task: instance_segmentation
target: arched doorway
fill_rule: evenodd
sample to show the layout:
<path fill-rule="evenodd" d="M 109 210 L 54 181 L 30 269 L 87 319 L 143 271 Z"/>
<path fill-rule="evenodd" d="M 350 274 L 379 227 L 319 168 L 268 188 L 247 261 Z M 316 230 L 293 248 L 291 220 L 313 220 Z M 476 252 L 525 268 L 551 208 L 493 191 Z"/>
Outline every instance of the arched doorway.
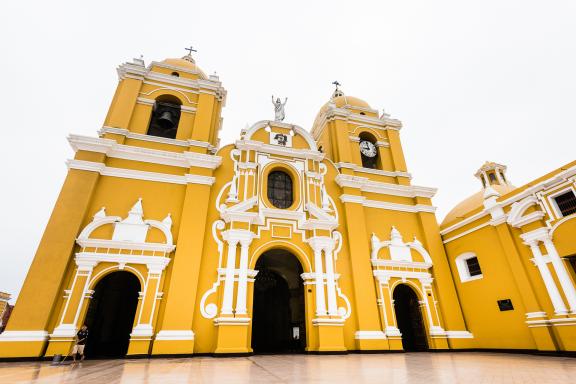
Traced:
<path fill-rule="evenodd" d="M 287 251 L 279 249 L 275 249 L 267 252 L 260 256 L 255 268 L 258 272 L 254 285 L 252 328 L 252 348 L 255 353 L 294 353 L 303 352 L 306 348 L 304 290 L 303 281 L 301 277 L 302 271 L 302 266 L 296 257 Z"/>
<path fill-rule="evenodd" d="M 400 284 L 394 289 L 393 296 L 397 324 L 402 336 L 402 343 L 405 351 L 423 351 L 428 350 L 428 346 L 425 328 L 419 302 L 418 297 L 412 288 L 404 284 Z"/>
<path fill-rule="evenodd" d="M 137 277 L 130 272 L 120 271 L 109 274 L 100 280 L 96 286 L 86 317 L 85 322 L 89 329 L 89 334 L 86 346 L 86 356 L 91 357 L 121 357 L 127 354 L 130 336 L 133 326 L 140 288 L 140 283 Z"/>

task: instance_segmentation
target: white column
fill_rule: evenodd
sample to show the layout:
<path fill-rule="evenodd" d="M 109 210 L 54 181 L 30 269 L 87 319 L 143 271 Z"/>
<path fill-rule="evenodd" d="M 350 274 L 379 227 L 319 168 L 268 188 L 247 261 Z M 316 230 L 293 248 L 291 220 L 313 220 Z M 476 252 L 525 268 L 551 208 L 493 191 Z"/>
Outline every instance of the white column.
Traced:
<path fill-rule="evenodd" d="M 549 257 L 550 258 L 556 272 L 558 279 L 566 297 L 572 312 L 576 312 L 576 290 L 571 280 L 567 270 L 563 261 L 559 256 L 555 247 L 551 239 L 546 237 L 543 241 Z"/>
<path fill-rule="evenodd" d="M 538 245 L 538 241 L 531 241 L 529 245 L 534 256 L 534 261 L 539 270 L 553 305 L 556 314 L 565 314 L 568 312 L 564 302 L 553 278 L 544 259 L 540 249 Z"/>
<path fill-rule="evenodd" d="M 224 314 L 233 314 L 232 310 L 233 308 L 234 279 L 236 259 L 236 253 L 237 245 L 239 241 L 238 239 L 228 239 L 228 251 L 226 267 L 225 278 L 224 292 L 223 303 L 221 313 Z"/>
<path fill-rule="evenodd" d="M 236 315 L 245 315 L 247 312 L 246 304 L 247 296 L 247 285 L 248 263 L 248 254 L 249 246 L 251 242 L 252 238 L 240 240 L 241 245 L 241 249 L 239 269 L 238 285 L 236 305 Z"/>
<path fill-rule="evenodd" d="M 337 316 L 337 308 L 336 287 L 334 270 L 333 261 L 333 255 L 331 246 L 324 248 L 327 282 L 328 309 L 328 315 L 333 316 Z"/>
<path fill-rule="evenodd" d="M 326 315 L 325 297 L 324 290 L 323 272 L 322 263 L 322 250 L 319 246 L 314 248 L 315 274 L 316 298 L 316 316 L 322 316 Z"/>

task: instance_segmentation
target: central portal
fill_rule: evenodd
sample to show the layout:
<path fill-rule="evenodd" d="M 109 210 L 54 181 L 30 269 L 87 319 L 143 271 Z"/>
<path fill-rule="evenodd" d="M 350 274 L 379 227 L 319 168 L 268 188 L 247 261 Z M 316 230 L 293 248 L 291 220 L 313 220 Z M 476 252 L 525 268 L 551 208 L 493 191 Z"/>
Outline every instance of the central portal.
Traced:
<path fill-rule="evenodd" d="M 289 252 L 281 249 L 274 249 L 263 254 L 259 258 L 255 268 L 258 272 L 254 284 L 252 332 L 252 348 L 255 353 L 296 353 L 303 352 L 306 346 L 305 323 L 304 288 L 301 276 L 303 271 L 300 263 L 296 257 Z"/>

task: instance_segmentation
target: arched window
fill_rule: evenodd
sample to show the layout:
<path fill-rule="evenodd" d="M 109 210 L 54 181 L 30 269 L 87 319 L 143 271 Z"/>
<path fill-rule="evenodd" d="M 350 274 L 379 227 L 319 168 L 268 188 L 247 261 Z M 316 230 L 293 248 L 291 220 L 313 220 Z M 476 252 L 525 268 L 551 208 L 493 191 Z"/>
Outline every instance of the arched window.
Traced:
<path fill-rule="evenodd" d="M 288 208 L 293 204 L 293 186 L 291 177 L 286 173 L 282 171 L 271 171 L 268 176 L 267 195 L 269 200 L 275 207 L 283 209 Z"/>
<path fill-rule="evenodd" d="M 359 142 L 362 165 L 365 168 L 377 168 L 378 160 L 378 149 L 376 145 L 376 140 L 370 135 L 363 132 L 360 136 L 360 142 Z"/>
<path fill-rule="evenodd" d="M 153 110 L 147 134 L 153 136 L 175 139 L 178 127 L 178 125 L 181 113 L 181 101 L 175 97 L 169 95 L 165 95 L 158 98 L 153 106 Z"/>

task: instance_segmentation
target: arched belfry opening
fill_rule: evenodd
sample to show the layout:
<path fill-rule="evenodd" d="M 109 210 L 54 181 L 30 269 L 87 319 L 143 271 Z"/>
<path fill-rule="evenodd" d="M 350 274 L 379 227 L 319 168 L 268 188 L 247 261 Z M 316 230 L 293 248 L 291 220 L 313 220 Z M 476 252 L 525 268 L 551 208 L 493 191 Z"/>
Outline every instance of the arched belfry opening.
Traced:
<path fill-rule="evenodd" d="M 304 352 L 306 345 L 304 287 L 301 275 L 303 271 L 299 260 L 290 252 L 280 249 L 275 249 L 262 254 L 258 260 L 255 268 L 258 272 L 254 285 L 252 320 L 252 348 L 255 353 L 295 353 Z"/>
<path fill-rule="evenodd" d="M 153 136 L 175 139 L 181 114 L 181 103 L 179 99 L 171 95 L 163 95 L 155 100 L 147 134 Z"/>
<path fill-rule="evenodd" d="M 140 282 L 134 274 L 124 271 L 118 271 L 110 274 L 101 279 L 97 284 L 86 316 L 85 323 L 89 329 L 89 334 L 86 346 L 86 356 L 91 357 L 123 357 L 127 353 L 135 316 L 140 288 Z"/>
<path fill-rule="evenodd" d="M 428 345 L 425 327 L 418 297 L 415 291 L 409 286 L 405 284 L 400 284 L 394 290 L 393 295 L 395 312 L 397 325 L 402 335 L 402 344 L 405 351 L 424 351 L 428 350 Z"/>
<path fill-rule="evenodd" d="M 364 132 L 359 135 L 360 142 L 359 140 L 360 154 L 363 168 L 370 168 L 374 169 L 378 168 L 378 152 L 377 141 L 374 136 L 368 133 Z"/>

